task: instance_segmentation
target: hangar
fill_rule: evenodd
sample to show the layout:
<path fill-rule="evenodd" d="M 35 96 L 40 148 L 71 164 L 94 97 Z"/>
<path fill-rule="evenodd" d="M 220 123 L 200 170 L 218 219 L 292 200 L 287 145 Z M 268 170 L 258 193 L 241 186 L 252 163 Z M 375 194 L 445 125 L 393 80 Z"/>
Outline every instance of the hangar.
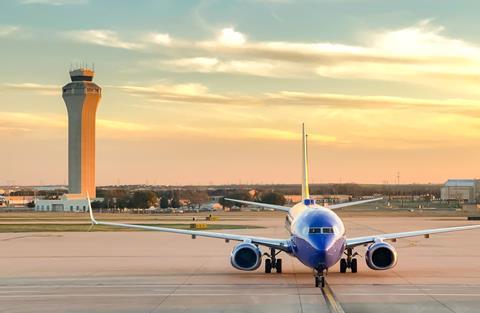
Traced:
<path fill-rule="evenodd" d="M 480 189 L 480 180 L 474 179 L 448 179 L 441 189 L 441 200 L 454 200 L 463 201 L 469 203 L 479 203 L 480 197 L 479 193 Z"/>

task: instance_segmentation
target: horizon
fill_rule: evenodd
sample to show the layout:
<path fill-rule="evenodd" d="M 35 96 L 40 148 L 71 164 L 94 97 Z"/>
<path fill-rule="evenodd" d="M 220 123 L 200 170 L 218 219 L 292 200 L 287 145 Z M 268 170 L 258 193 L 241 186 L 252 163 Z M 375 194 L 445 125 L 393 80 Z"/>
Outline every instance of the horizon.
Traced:
<path fill-rule="evenodd" d="M 99 189 L 116 187 L 120 188 L 129 187 L 139 187 L 137 186 L 156 188 L 179 188 L 190 187 L 194 188 L 201 187 L 233 187 L 237 188 L 254 187 L 286 186 L 298 187 L 301 188 L 301 183 L 285 183 L 263 184 L 234 184 L 197 185 L 178 185 L 142 184 L 102 185 L 98 185 L 95 187 Z M 427 186 L 444 185 L 444 183 L 399 183 L 401 184 L 393 183 L 365 183 L 345 182 L 341 183 L 330 182 L 326 183 L 309 183 L 310 187 L 330 185 L 347 185 L 370 186 L 400 186 L 398 187 L 407 186 Z M 27 188 L 56 187 L 68 190 L 68 185 L 63 185 L 0 185 L 0 188 Z"/>
<path fill-rule="evenodd" d="M 311 185 L 329 182 L 367 184 L 441 184 L 450 178 L 476 178 L 476 155 L 480 150 L 480 94 L 477 87 L 480 68 L 480 39 L 475 31 L 480 25 L 477 15 L 480 5 L 462 1 L 451 3 L 396 1 L 383 4 L 376 1 L 277 1 L 257 0 L 222 2 L 116 2 L 88 0 L 7 0 L 0 3 L 0 57 L 5 60 L 0 78 L 0 128 L 3 150 L 0 156 L 0 185 L 64 185 L 67 181 L 67 115 L 60 88 L 69 82 L 68 72 L 73 62 L 95 62 L 95 81 L 104 90 L 97 115 L 96 185 L 137 184 L 210 186 L 244 184 L 296 184 L 301 181 L 301 125 L 304 121 L 309 135 Z"/>

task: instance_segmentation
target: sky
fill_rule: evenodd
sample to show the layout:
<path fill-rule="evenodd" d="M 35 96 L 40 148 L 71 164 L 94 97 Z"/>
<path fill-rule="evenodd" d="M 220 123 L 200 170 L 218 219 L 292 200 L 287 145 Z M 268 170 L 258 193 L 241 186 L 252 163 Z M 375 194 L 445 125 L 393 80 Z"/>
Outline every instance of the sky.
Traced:
<path fill-rule="evenodd" d="M 94 63 L 96 74 L 94 80 L 104 90 L 97 114 L 97 184 L 158 184 L 173 185 L 200 184 L 299 183 L 301 176 L 301 123 L 305 123 L 309 136 L 311 182 L 396 183 L 398 173 L 401 183 L 440 183 L 449 178 L 478 178 L 477 155 L 480 151 L 480 26 L 478 1 L 398 0 L 313 0 L 309 1 L 269 0 L 193 1 L 59 0 L 2 0 L 0 4 L 0 141 L 0 185 L 64 184 L 67 180 L 67 110 L 61 96 L 61 87 L 69 82 L 68 72 L 71 66 Z"/>

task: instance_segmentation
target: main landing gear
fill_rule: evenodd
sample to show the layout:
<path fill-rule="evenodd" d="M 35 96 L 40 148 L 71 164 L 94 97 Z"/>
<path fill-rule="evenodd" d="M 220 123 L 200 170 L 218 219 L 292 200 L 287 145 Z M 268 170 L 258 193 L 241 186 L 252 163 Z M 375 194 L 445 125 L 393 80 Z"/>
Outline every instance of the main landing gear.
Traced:
<path fill-rule="evenodd" d="M 282 259 L 277 259 L 276 257 L 281 251 L 276 252 L 275 249 L 271 248 L 270 250 L 270 254 L 268 253 L 264 253 L 264 255 L 268 257 L 265 260 L 265 273 L 269 273 L 268 274 L 272 272 L 272 269 L 275 269 L 277 273 L 282 273 Z"/>
<path fill-rule="evenodd" d="M 346 273 L 346 272 L 348 268 L 350 269 L 352 273 L 357 273 L 357 259 L 354 257 L 358 255 L 358 253 L 353 253 L 353 249 L 348 247 L 345 253 L 347 257 L 348 258 L 342 258 L 340 261 L 340 273 Z"/>

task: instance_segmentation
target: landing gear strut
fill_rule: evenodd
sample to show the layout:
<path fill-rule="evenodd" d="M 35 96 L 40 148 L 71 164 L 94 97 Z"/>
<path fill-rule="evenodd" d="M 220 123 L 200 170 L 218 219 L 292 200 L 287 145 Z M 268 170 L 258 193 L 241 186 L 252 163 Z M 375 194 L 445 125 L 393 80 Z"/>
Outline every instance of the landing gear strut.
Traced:
<path fill-rule="evenodd" d="M 348 247 L 345 253 L 347 257 L 340 260 L 340 272 L 342 273 L 346 273 L 347 268 L 350 268 L 352 273 L 357 273 L 357 259 L 354 257 L 358 255 L 358 253 L 357 252 L 353 253 L 353 249 Z"/>
<path fill-rule="evenodd" d="M 314 272 L 315 287 L 319 287 L 324 288 L 326 283 L 325 275 L 325 271 L 323 270 L 316 270 L 318 269 L 314 270 L 315 274 Z"/>
<path fill-rule="evenodd" d="M 268 257 L 265 260 L 265 273 L 271 273 L 272 269 L 275 269 L 277 273 L 282 273 L 282 259 L 277 259 L 276 257 L 281 251 L 276 252 L 276 250 L 272 248 L 270 250 L 270 254 L 268 253 L 264 253 L 264 255 Z"/>

